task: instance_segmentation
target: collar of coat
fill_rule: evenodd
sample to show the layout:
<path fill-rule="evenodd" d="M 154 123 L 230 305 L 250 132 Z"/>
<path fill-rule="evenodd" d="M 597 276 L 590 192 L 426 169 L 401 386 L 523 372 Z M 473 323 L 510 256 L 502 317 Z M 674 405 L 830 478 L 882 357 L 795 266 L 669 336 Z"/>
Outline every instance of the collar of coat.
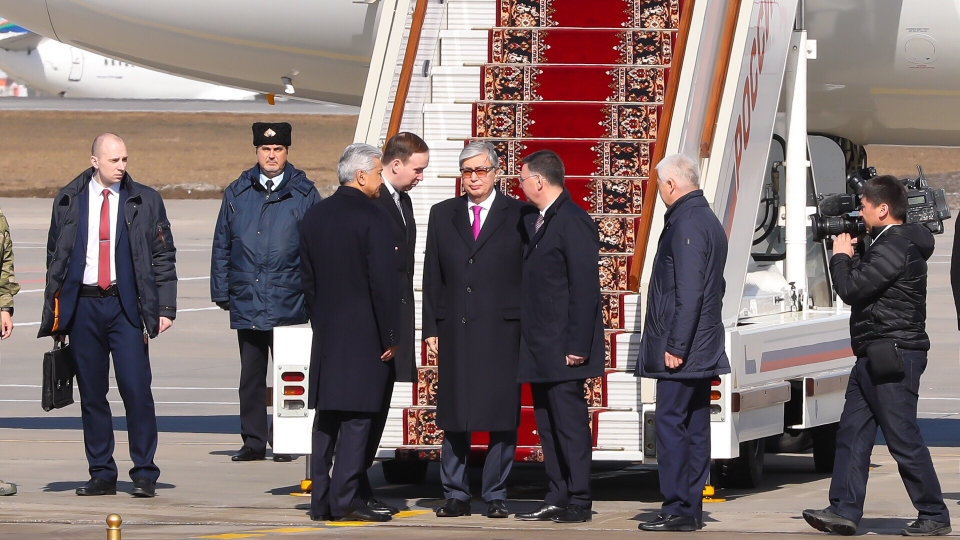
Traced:
<path fill-rule="evenodd" d="M 290 191 L 294 189 L 307 196 L 314 187 L 314 183 L 307 179 L 304 172 L 296 168 L 289 162 L 287 162 L 284 171 L 284 180 L 275 192 L 281 197 Z M 231 187 L 234 197 L 238 196 L 243 192 L 249 189 L 264 189 L 259 181 L 261 172 L 258 164 L 241 174 L 239 181 L 233 183 Z"/>
<path fill-rule="evenodd" d="M 709 207 L 702 190 L 698 189 L 686 194 L 676 200 L 667 210 L 664 216 L 665 223 L 670 226 L 677 221 L 681 213 L 680 209 L 691 209 L 695 207 Z"/>
<path fill-rule="evenodd" d="M 93 181 L 93 177 L 96 171 L 92 166 L 79 175 L 59 191 L 58 197 L 65 196 L 72 198 L 76 197 L 81 192 L 87 188 L 89 182 Z M 131 176 L 125 172 L 120 183 L 120 191 L 126 191 L 128 199 L 132 199 L 138 197 L 141 192 L 141 186 L 132 180 Z"/>
<path fill-rule="evenodd" d="M 544 215 L 544 222 L 549 221 L 553 216 L 557 214 L 562 205 L 567 201 L 572 200 L 569 192 L 565 187 L 556 200 L 553 202 Z"/>

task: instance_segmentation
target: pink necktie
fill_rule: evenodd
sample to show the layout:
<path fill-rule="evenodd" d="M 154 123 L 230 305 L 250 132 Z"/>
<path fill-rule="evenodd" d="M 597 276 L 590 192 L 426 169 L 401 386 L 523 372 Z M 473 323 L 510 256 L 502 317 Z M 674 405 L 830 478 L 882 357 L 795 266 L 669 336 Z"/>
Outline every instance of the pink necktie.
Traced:
<path fill-rule="evenodd" d="M 478 205 L 472 206 L 474 217 L 472 227 L 473 236 L 476 241 L 480 233 L 481 228 L 480 213 L 483 208 Z"/>

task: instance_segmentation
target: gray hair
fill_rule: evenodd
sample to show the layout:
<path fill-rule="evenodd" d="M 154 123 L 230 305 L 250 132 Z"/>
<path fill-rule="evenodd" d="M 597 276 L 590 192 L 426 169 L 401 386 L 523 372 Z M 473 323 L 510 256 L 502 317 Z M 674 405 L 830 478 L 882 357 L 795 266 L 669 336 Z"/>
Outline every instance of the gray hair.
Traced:
<path fill-rule="evenodd" d="M 356 176 L 357 171 L 369 172 L 374 169 L 374 159 L 382 159 L 382 152 L 377 148 L 368 144 L 362 143 L 355 143 L 348 146 L 341 155 L 337 168 L 338 178 L 341 185 L 354 181 Z"/>
<path fill-rule="evenodd" d="M 459 156 L 459 167 L 462 168 L 465 161 L 474 157 L 482 155 L 486 155 L 493 168 L 500 169 L 499 157 L 493 144 L 485 141 L 472 141 L 462 150 Z"/>
<path fill-rule="evenodd" d="M 684 154 L 677 153 L 665 157 L 655 166 L 658 174 L 658 182 L 663 183 L 670 179 L 674 180 L 678 184 L 695 188 L 699 187 L 700 171 L 699 165 L 691 158 Z"/>

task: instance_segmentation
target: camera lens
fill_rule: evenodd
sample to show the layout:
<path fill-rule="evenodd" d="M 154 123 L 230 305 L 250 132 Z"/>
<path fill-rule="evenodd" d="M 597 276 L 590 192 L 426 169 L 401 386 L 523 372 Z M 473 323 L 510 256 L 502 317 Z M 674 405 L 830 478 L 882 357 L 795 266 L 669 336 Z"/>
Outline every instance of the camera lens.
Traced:
<path fill-rule="evenodd" d="M 858 236 L 865 232 L 865 225 L 862 219 L 858 217 L 840 216 L 830 216 L 814 215 L 811 216 L 813 231 L 813 237 L 814 241 L 821 241 L 828 237 L 847 233 L 853 236 Z"/>

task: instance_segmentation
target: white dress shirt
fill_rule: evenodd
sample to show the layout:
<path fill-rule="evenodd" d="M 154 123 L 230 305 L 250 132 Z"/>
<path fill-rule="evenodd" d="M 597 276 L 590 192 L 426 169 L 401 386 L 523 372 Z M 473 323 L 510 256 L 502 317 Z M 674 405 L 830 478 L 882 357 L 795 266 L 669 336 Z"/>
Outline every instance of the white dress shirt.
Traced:
<path fill-rule="evenodd" d="M 273 178 L 269 178 L 265 175 L 261 173 L 259 179 L 262 186 L 267 189 L 266 182 L 272 180 L 273 182 L 273 190 L 275 191 L 277 187 L 281 184 L 284 178 L 284 172 Z"/>
<path fill-rule="evenodd" d="M 480 224 L 481 231 L 486 218 L 488 215 L 496 195 L 496 190 L 492 190 L 489 196 L 485 200 L 478 204 L 473 203 L 468 197 L 467 199 L 468 213 L 468 219 L 471 226 L 472 227 L 474 219 L 474 212 L 473 207 L 478 206 L 482 208 L 479 214 Z"/>
<path fill-rule="evenodd" d="M 98 286 L 99 268 L 99 244 L 101 207 L 103 203 L 103 197 L 101 193 L 105 190 L 110 191 L 109 200 L 110 240 L 111 283 L 116 283 L 116 267 L 115 262 L 117 221 L 120 202 L 119 197 L 120 184 L 116 183 L 107 189 L 102 186 L 93 178 L 88 185 L 88 195 L 89 199 L 86 256 L 83 277 L 83 285 Z"/>

